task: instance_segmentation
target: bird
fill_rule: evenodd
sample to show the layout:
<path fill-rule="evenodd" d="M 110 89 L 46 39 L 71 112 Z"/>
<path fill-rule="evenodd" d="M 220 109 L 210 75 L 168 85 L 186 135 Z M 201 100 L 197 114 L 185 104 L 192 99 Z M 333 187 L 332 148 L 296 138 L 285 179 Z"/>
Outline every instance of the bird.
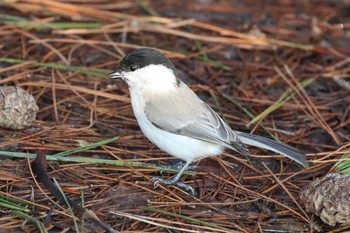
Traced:
<path fill-rule="evenodd" d="M 151 48 L 139 48 L 128 53 L 120 62 L 118 68 L 108 76 L 112 79 L 119 79 L 126 82 L 129 90 L 133 112 L 140 128 L 144 134 L 149 140 L 163 151 L 186 162 L 175 177 L 171 179 L 152 178 L 153 184 L 177 185 L 193 192 L 192 187 L 179 181 L 182 175 L 193 162 L 205 158 L 219 155 L 227 148 L 246 156 L 251 155 L 245 144 L 268 150 L 285 156 L 305 167 L 309 166 L 305 154 L 300 150 L 280 142 L 264 137 L 231 129 L 229 125 L 206 103 L 197 96 L 194 91 L 179 78 L 177 70 L 171 61 L 159 51 Z"/>

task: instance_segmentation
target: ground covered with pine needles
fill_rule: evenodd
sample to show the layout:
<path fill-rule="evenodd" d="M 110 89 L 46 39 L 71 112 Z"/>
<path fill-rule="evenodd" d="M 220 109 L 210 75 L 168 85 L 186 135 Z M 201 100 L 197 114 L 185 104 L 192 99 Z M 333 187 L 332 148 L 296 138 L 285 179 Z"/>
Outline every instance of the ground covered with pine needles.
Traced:
<path fill-rule="evenodd" d="M 55 198 L 36 177 L 30 165 L 38 152 L 46 155 L 48 176 L 67 198 L 92 211 L 107 225 L 121 232 L 305 232 L 325 231 L 340 232 L 345 228 L 341 226 L 330 227 L 324 224 L 316 217 L 306 212 L 299 200 L 300 189 L 317 178 L 338 170 L 333 165 L 349 153 L 350 123 L 350 1 L 289 1 L 285 0 L 263 1 L 254 0 L 212 1 L 124 1 L 90 0 L 84 1 L 64 0 L 60 1 L 42 0 L 2 0 L 0 11 L 0 85 L 22 87 L 33 95 L 39 107 L 37 118 L 29 128 L 17 131 L 0 129 L 0 227 L 3 232 L 103 232 L 102 228 L 76 213 Z M 172 178 L 177 172 L 166 166 L 177 164 L 178 160 L 161 151 L 143 136 L 133 115 L 126 85 L 121 82 L 115 82 L 106 78 L 127 52 L 140 47 L 156 48 L 171 58 L 182 79 L 235 129 L 277 139 L 305 151 L 310 165 L 307 170 L 279 155 L 250 147 L 252 156 L 248 160 L 230 150 L 219 157 L 204 159 L 195 163 L 198 168 L 187 173 L 181 180 L 197 189 L 194 197 L 176 186 L 153 185 L 149 178 L 155 177 Z"/>

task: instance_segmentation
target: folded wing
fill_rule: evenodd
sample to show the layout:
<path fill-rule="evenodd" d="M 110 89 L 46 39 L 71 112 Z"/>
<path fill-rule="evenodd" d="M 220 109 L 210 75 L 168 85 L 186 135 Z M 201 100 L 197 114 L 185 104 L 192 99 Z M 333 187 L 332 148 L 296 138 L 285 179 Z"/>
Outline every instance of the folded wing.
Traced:
<path fill-rule="evenodd" d="M 219 115 L 206 104 L 198 98 L 192 90 L 184 84 L 180 84 L 179 89 L 181 93 L 168 93 L 167 95 L 155 96 L 146 103 L 145 112 L 147 117 L 156 127 L 174 134 L 181 135 L 216 144 L 230 148 L 244 155 L 249 155 L 249 151 L 245 145 L 241 143 L 235 132 L 231 130 L 229 126 L 221 119 Z"/>

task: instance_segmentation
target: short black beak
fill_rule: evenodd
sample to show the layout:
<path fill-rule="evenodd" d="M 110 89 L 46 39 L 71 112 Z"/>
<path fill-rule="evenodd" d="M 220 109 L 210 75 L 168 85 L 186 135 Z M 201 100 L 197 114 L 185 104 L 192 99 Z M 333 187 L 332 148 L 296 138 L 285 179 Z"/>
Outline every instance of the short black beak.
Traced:
<path fill-rule="evenodd" d="M 122 77 L 122 75 L 120 71 L 119 70 L 115 70 L 117 71 L 113 71 L 110 75 L 109 73 L 109 78 L 112 79 L 121 79 Z"/>

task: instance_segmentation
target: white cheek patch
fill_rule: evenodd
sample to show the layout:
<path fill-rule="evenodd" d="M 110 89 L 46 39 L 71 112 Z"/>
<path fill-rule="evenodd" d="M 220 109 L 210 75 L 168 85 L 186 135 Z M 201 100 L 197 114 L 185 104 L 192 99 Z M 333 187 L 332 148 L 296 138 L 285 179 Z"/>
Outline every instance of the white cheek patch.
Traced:
<path fill-rule="evenodd" d="M 139 69 L 133 72 L 127 72 L 125 75 L 126 82 L 130 85 L 146 88 L 147 86 L 148 91 L 152 90 L 159 91 L 164 91 L 172 89 L 176 86 L 176 77 L 172 70 L 162 65 L 149 65 Z"/>

